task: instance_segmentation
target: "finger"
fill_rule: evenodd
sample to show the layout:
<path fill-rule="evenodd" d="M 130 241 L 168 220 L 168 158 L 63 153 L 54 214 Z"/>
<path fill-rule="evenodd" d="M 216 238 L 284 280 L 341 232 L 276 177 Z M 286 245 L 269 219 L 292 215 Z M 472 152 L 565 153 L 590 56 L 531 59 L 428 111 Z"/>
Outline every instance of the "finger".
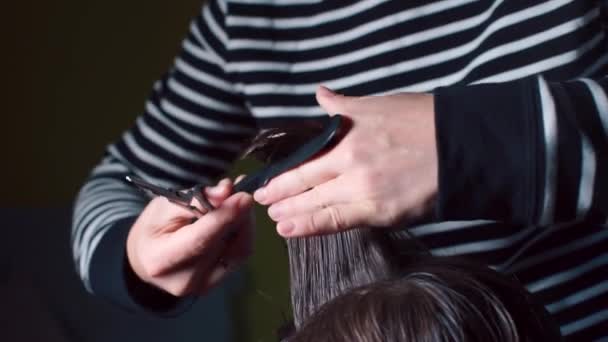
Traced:
<path fill-rule="evenodd" d="M 318 210 L 331 205 L 344 204 L 356 200 L 356 196 L 353 192 L 354 187 L 346 185 L 341 181 L 344 177 L 337 177 L 300 194 L 284 199 L 271 205 L 268 210 L 268 215 L 275 221 L 280 221 L 284 220 Z"/>
<path fill-rule="evenodd" d="M 235 270 L 251 253 L 252 248 L 251 233 L 251 221 L 247 220 L 238 224 L 236 235 L 229 239 L 223 239 L 215 243 L 219 246 L 198 257 L 199 261 L 195 269 L 191 269 L 194 273 L 191 278 L 190 283 L 187 289 L 188 294 L 196 294 L 203 295 L 215 286 L 231 272 Z"/>
<path fill-rule="evenodd" d="M 213 248 L 207 249 L 205 254 L 197 258 L 184 261 L 182 260 L 180 264 L 174 265 L 170 268 L 165 270 L 162 274 L 154 279 L 155 284 L 175 296 L 184 296 L 199 292 L 198 288 L 207 281 L 205 277 L 211 273 L 215 266 L 216 262 L 222 253 L 225 246 L 218 245 Z"/>
<path fill-rule="evenodd" d="M 365 113 L 371 110 L 370 105 L 374 104 L 367 100 L 374 97 L 366 97 L 346 96 L 335 92 L 327 87 L 321 85 L 317 88 L 316 95 L 317 103 L 329 114 L 344 114 L 348 116 L 356 116 L 360 113 Z"/>
<path fill-rule="evenodd" d="M 335 233 L 346 230 L 356 228 L 357 226 L 366 225 L 368 221 L 374 214 L 373 206 L 368 202 L 358 202 L 353 204 L 333 205 L 308 214 L 298 216 L 278 223 L 277 230 L 280 235 L 287 238 Z"/>
<path fill-rule="evenodd" d="M 338 176 L 339 175 L 338 168 L 335 164 L 330 162 L 332 159 L 329 154 L 307 162 L 288 171 L 274 178 L 265 186 L 257 190 L 254 194 L 254 198 L 259 204 L 267 205 L 301 193 L 318 185 L 326 182 Z"/>
<path fill-rule="evenodd" d="M 155 279 L 155 283 L 159 284 L 168 291 L 176 296 L 180 296 L 192 294 L 202 294 L 203 289 L 207 290 L 217 284 L 227 274 L 235 269 L 239 265 L 251 254 L 253 241 L 253 223 L 252 210 L 249 215 L 244 215 L 242 222 L 237 223 L 238 227 L 237 232 L 233 239 L 228 240 L 224 239 L 220 239 L 214 243 L 210 248 L 206 248 L 204 253 L 196 257 L 189 260 L 183 260 L 163 272 Z"/>
<path fill-rule="evenodd" d="M 173 232 L 190 223 L 197 217 L 192 211 L 180 205 L 175 204 L 164 197 L 158 196 L 151 201 L 146 207 L 144 211 L 140 216 L 138 220 L 143 220 L 139 225 L 156 227 L 154 232 L 161 233 Z M 161 222 L 164 224 L 159 224 Z"/>
<path fill-rule="evenodd" d="M 228 245 L 223 254 L 222 258 L 228 263 L 238 263 L 251 255 L 253 250 L 254 226 L 253 210 L 249 214 L 244 216 L 244 221 L 240 222 L 233 238 L 228 241 Z"/>
<path fill-rule="evenodd" d="M 341 95 L 322 85 L 317 88 L 316 97 L 317 101 L 322 108 L 329 114 L 342 114 L 346 113 L 344 105 L 345 100 L 348 101 L 348 97 Z"/>
<path fill-rule="evenodd" d="M 204 193 L 206 197 L 209 201 L 214 207 L 218 207 L 225 200 L 231 195 L 233 185 L 231 180 L 228 178 L 224 178 L 218 182 L 215 186 L 209 186 L 204 188 Z"/>
<path fill-rule="evenodd" d="M 252 254 L 253 248 L 253 240 L 254 233 L 252 220 L 248 220 L 238 228 L 238 232 L 234 240 L 230 242 L 209 274 L 205 278 L 199 289 L 199 294 L 203 295 L 216 285 L 230 273 L 237 269 L 241 265 L 245 262 L 248 257 Z"/>
<path fill-rule="evenodd" d="M 165 245 L 167 249 L 166 254 L 172 256 L 177 261 L 190 259 L 200 255 L 230 233 L 232 229 L 246 218 L 252 206 L 252 199 L 250 195 L 243 193 L 236 193 L 225 200 L 217 209 L 206 214 L 193 223 L 185 226 L 168 236 L 168 240 Z"/>
<path fill-rule="evenodd" d="M 178 203 L 175 203 L 192 213 L 189 215 L 190 221 L 195 220 L 199 217 L 205 215 L 208 211 L 212 210 L 230 195 L 232 188 L 232 183 L 230 179 L 224 178 L 214 186 L 208 187 L 202 187 L 201 185 L 197 185 L 190 189 L 181 191 L 188 195 L 192 192 L 193 196 L 188 206 Z"/>
<path fill-rule="evenodd" d="M 212 268 L 210 272 L 206 274 L 206 278 L 201 282 L 197 284 L 197 287 L 194 291 L 199 295 L 205 295 L 231 272 L 233 270 L 227 265 L 219 265 L 223 261 L 218 261 L 216 266 Z"/>
<path fill-rule="evenodd" d="M 317 101 L 324 110 L 330 114 L 343 114 L 352 118 L 365 116 L 378 111 L 378 105 L 381 103 L 385 104 L 382 107 L 394 108 L 391 102 L 386 102 L 393 99 L 393 97 L 387 96 L 347 96 L 339 94 L 328 88 L 322 85 L 317 88 L 316 97 Z"/>

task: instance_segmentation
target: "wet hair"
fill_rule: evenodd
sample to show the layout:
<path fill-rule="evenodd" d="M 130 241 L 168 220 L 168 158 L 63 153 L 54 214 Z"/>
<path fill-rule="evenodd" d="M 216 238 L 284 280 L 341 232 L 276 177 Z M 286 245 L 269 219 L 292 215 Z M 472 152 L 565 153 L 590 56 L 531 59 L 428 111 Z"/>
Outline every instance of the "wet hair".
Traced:
<path fill-rule="evenodd" d="M 542 338 L 559 339 L 559 334 L 543 308 L 535 304 L 520 284 L 484 266 L 458 259 L 432 256 L 406 229 L 364 227 L 329 235 L 286 239 L 290 273 L 290 286 L 293 320 L 289 326 L 280 330 L 279 338 L 288 341 L 508 341 L 530 341 Z M 321 126 L 314 123 L 270 129 L 261 132 L 251 144 L 247 153 L 264 162 L 270 162 L 282 158 L 308 138 L 320 131 Z"/>

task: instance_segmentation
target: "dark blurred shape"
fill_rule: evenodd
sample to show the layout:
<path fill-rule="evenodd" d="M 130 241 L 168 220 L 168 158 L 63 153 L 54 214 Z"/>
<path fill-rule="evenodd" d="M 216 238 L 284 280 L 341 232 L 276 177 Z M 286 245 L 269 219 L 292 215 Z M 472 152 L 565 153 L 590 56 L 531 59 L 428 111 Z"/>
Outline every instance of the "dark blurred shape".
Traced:
<path fill-rule="evenodd" d="M 74 270 L 69 247 L 69 230 L 71 211 L 68 207 L 55 209 L 0 209 L 0 219 L 3 224 L 3 236 L 0 242 L 0 341 L 12 342 L 47 341 L 101 342 L 114 341 L 154 342 L 179 341 L 230 341 L 233 334 L 225 298 L 228 291 L 226 287 L 219 288 L 199 300 L 190 311 L 176 318 L 161 318 L 131 314 L 107 303 L 87 293 Z"/>
<path fill-rule="evenodd" d="M 189 0 L 170 2 L 158 0 L 138 1 L 93 1 L 59 0 L 57 1 L 7 2 L 0 28 L 3 52 L 0 56 L 3 80 L 1 88 L 3 122 L 0 137 L 0 150 L 1 160 L 0 177 L 3 181 L 3 195 L 0 199 L 0 206 L 37 207 L 61 204 L 68 205 L 92 168 L 101 158 L 106 145 L 117 138 L 143 110 L 154 81 L 167 72 L 188 30 L 189 21 L 199 13 L 203 0 Z"/>

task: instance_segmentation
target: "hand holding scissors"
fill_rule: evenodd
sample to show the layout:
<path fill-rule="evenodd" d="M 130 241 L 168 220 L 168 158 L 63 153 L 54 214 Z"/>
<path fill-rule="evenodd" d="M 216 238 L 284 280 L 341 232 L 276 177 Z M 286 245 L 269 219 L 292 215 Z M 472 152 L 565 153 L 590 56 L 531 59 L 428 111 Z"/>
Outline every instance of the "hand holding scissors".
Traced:
<path fill-rule="evenodd" d="M 198 295 L 203 294 L 220 281 L 233 269 L 251 254 L 253 234 L 252 197 L 242 192 L 233 194 L 233 182 L 227 179 L 221 181 L 214 187 L 197 187 L 184 191 L 179 191 L 157 187 L 136 178 L 131 178 L 132 182 L 140 188 L 158 195 L 150 201 L 131 228 L 127 240 L 127 258 L 135 274 L 142 280 L 175 296 Z"/>
<path fill-rule="evenodd" d="M 253 221 L 251 211 L 253 200 L 251 194 L 277 175 L 302 163 L 328 146 L 336 137 L 342 118 L 338 115 L 329 119 L 319 134 L 303 143 L 286 157 L 271 163 L 234 185 L 230 180 L 222 180 L 216 187 L 208 188 L 198 185 L 186 190 L 177 190 L 158 186 L 133 176 L 127 177 L 128 181 L 140 189 L 156 195 L 142 213 L 131 229 L 127 241 L 127 253 L 128 261 L 139 278 L 176 296 L 203 293 L 222 279 L 230 268 L 246 259 L 252 252 Z"/>

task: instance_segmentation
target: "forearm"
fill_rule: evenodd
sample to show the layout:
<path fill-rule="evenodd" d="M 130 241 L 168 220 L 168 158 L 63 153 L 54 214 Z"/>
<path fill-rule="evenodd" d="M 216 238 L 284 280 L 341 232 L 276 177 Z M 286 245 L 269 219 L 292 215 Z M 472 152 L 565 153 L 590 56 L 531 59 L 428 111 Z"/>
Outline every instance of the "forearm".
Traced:
<path fill-rule="evenodd" d="M 606 217 L 605 187 L 597 176 L 608 164 L 603 156 L 608 148 L 601 122 L 605 93 L 601 83 L 588 80 L 548 84 L 544 79 L 535 77 L 502 84 L 484 84 L 469 86 L 447 87 L 436 92 L 437 135 L 439 159 L 439 194 L 437 213 L 444 220 L 488 219 L 516 223 L 543 225 L 585 219 L 601 221 Z"/>
<path fill-rule="evenodd" d="M 88 290 L 92 291 L 90 280 L 89 268 L 94 252 L 102 238 L 116 222 L 137 217 L 146 203 L 146 199 L 141 194 L 136 192 L 125 183 L 117 179 L 120 173 L 116 173 L 116 177 L 104 176 L 91 177 L 81 190 L 76 200 L 72 224 L 72 249 L 77 271 Z M 106 165 L 107 167 L 119 169 L 119 165 Z"/>

